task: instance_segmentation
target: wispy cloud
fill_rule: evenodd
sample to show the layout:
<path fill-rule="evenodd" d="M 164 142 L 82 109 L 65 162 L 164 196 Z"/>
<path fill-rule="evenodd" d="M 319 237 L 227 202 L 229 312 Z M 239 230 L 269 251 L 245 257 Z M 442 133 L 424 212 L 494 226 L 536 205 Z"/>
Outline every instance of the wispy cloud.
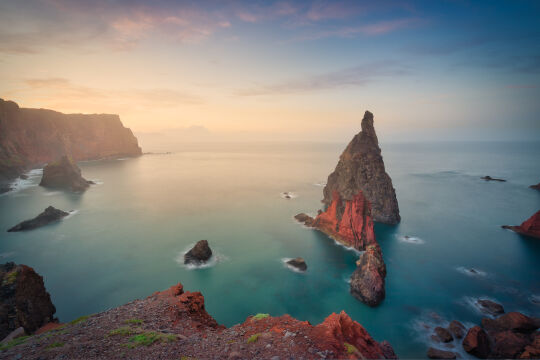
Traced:
<path fill-rule="evenodd" d="M 382 77 L 395 76 L 403 76 L 410 72 L 407 68 L 396 62 L 388 61 L 365 64 L 332 72 L 299 78 L 274 84 L 266 85 L 262 85 L 237 91 L 235 95 L 244 96 L 276 95 L 307 92 L 353 86 L 364 86 Z"/>

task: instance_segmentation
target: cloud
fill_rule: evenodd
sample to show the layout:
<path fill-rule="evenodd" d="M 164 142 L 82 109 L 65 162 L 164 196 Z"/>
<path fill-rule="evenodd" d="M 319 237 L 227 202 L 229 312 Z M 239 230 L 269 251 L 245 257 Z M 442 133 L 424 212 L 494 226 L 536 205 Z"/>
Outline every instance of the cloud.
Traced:
<path fill-rule="evenodd" d="M 365 64 L 332 72 L 290 80 L 285 82 L 268 85 L 264 85 L 237 91 L 236 95 L 243 96 L 278 95 L 283 94 L 298 93 L 337 88 L 352 86 L 364 86 L 380 78 L 390 76 L 400 76 L 408 74 L 409 70 L 396 62 L 388 61 Z"/>

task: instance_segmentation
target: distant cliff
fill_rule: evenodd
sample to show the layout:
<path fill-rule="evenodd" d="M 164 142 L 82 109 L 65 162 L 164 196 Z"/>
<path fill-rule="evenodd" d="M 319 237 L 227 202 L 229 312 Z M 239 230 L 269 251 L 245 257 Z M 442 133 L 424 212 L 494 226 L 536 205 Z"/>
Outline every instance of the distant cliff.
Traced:
<path fill-rule="evenodd" d="M 0 99 L 0 179 L 8 179 L 16 177 L 22 172 L 30 168 L 59 158 L 63 155 L 67 155 L 77 161 L 142 155 L 142 152 L 135 137 L 130 129 L 124 127 L 118 115 L 106 114 L 67 114 L 45 109 L 35 109 L 21 108 L 14 102 Z"/>

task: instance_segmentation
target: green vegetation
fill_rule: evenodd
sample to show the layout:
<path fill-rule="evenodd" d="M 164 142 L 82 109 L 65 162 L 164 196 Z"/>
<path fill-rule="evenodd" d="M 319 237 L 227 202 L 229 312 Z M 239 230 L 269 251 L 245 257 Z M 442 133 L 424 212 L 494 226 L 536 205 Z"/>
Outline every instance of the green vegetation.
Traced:
<path fill-rule="evenodd" d="M 255 320 L 260 320 L 266 318 L 270 317 L 269 316 L 269 314 L 263 313 L 259 313 L 253 316 L 254 321 Z"/>
<path fill-rule="evenodd" d="M 188 356 L 181 356 L 181 360 L 197 360 L 196 358 Z"/>
<path fill-rule="evenodd" d="M 358 350 L 354 345 L 345 342 L 344 345 L 348 354 L 353 354 L 359 351 Z"/>
<path fill-rule="evenodd" d="M 10 349 L 10 348 L 24 343 L 32 336 L 23 336 L 14 339 L 5 344 L 0 344 L 0 351 L 2 351 Z"/>
<path fill-rule="evenodd" d="M 74 325 L 85 321 L 91 316 L 87 315 L 83 315 L 85 316 L 82 316 L 69 322 L 69 324 Z"/>
<path fill-rule="evenodd" d="M 54 342 L 50 344 L 45 348 L 47 349 L 51 349 L 55 348 L 62 347 L 66 344 L 62 342 Z"/>
<path fill-rule="evenodd" d="M 138 319 L 134 318 L 135 319 L 129 319 L 125 321 L 125 324 L 139 324 L 137 325 L 143 324 L 144 321 L 142 319 Z"/>
<path fill-rule="evenodd" d="M 16 281 L 18 273 L 16 270 L 13 270 L 5 275 L 2 285 L 4 286 L 13 284 Z"/>
<path fill-rule="evenodd" d="M 252 343 L 257 342 L 259 337 L 260 337 L 260 335 L 262 334 L 258 333 L 256 334 L 255 334 L 249 337 L 247 341 L 248 344 Z"/>
<path fill-rule="evenodd" d="M 153 332 L 148 332 L 139 334 L 133 336 L 129 339 L 129 343 L 124 345 L 130 348 L 134 348 L 140 346 L 149 346 L 157 342 L 172 342 L 177 340 L 177 336 L 170 334 L 165 334 Z"/>
<path fill-rule="evenodd" d="M 136 331 L 130 327 L 128 325 L 127 327 L 123 327 L 113 330 L 109 332 L 108 336 L 117 336 L 115 335 L 126 336 L 136 334 Z"/>

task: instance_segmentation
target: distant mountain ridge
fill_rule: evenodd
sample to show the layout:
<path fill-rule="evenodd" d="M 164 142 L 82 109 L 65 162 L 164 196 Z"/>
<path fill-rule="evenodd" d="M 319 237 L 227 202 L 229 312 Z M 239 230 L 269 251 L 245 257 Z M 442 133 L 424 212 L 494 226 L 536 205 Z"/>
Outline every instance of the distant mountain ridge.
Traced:
<path fill-rule="evenodd" d="M 124 127 L 118 115 L 108 114 L 65 114 L 51 110 L 41 109 L 20 108 L 16 102 L 6 101 L 0 98 L 0 179 L 10 179 L 33 167 L 55 160 L 64 155 L 71 156 L 75 161 L 136 156 L 143 154 L 137 139 L 129 128 Z"/>

